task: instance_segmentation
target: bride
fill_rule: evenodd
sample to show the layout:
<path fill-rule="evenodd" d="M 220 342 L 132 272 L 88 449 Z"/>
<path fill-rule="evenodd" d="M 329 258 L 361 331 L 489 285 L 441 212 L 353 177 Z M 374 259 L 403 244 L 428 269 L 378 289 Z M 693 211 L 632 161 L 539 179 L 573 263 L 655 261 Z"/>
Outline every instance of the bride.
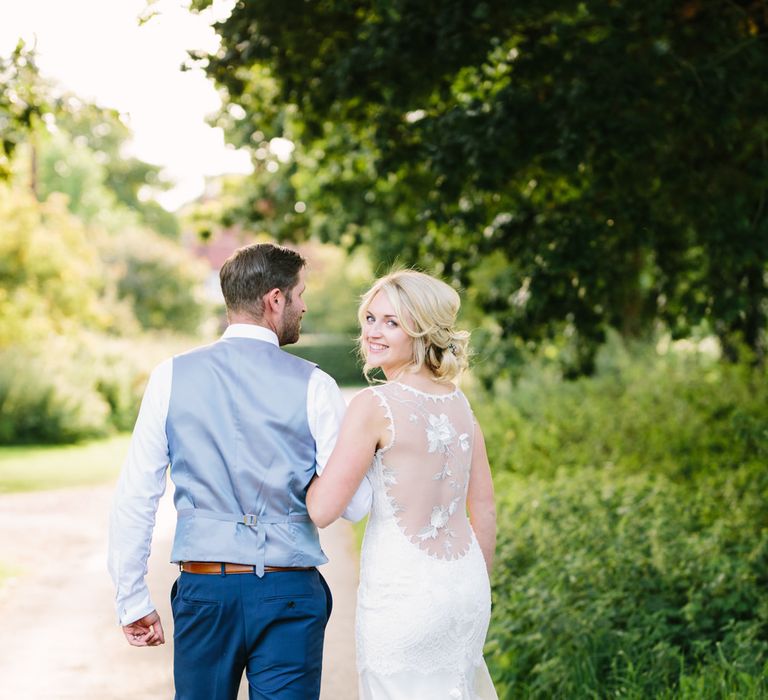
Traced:
<path fill-rule="evenodd" d="M 350 403 L 335 449 L 321 477 L 314 480 L 306 497 L 310 516 L 322 528 L 337 519 L 367 473 L 374 489 L 373 503 L 363 542 L 357 607 L 356 636 L 360 700 L 484 700 L 497 698 L 482 655 L 491 609 L 489 577 L 495 548 L 495 512 L 492 481 L 482 433 L 462 392 L 451 383 L 466 366 L 468 333 L 453 329 L 460 302 L 458 295 L 448 284 L 423 273 L 403 269 L 379 279 L 364 296 L 358 315 L 362 329 L 360 340 L 366 372 L 379 366 L 388 382 L 363 389 Z"/>

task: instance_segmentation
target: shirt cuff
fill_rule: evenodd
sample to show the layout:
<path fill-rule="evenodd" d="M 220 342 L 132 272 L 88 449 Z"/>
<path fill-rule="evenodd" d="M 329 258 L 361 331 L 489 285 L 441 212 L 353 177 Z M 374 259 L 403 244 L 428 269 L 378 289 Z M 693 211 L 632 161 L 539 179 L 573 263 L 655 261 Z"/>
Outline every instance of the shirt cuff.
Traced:
<path fill-rule="evenodd" d="M 372 502 L 372 488 L 367 474 L 363 479 L 355 493 L 346 508 L 341 517 L 352 522 L 357 522 L 363 519 L 369 513 Z"/>
<path fill-rule="evenodd" d="M 123 599 L 118 605 L 118 620 L 120 625 L 125 626 L 132 623 L 151 613 L 155 608 L 150 599 L 149 593 L 145 589 Z"/>

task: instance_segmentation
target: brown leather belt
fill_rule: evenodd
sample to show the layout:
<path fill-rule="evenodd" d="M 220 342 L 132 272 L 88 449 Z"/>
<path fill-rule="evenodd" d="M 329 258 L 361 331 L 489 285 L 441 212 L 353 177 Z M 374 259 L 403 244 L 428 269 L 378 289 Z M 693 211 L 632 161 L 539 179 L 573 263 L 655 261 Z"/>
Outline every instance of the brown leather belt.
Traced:
<path fill-rule="evenodd" d="M 249 565 L 229 563 L 209 562 L 188 561 L 179 563 L 180 571 L 197 574 L 220 574 L 255 573 L 255 565 Z M 294 567 L 264 566 L 264 572 L 276 572 L 299 571 L 314 569 L 316 567 Z"/>

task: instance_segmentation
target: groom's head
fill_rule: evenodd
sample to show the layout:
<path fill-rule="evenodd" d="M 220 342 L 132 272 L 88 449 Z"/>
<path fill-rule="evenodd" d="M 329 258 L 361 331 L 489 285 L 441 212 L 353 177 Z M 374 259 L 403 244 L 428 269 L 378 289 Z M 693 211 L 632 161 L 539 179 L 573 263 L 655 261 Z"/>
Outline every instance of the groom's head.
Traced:
<path fill-rule="evenodd" d="M 220 270 L 220 283 L 230 321 L 253 322 L 274 327 L 281 345 L 297 342 L 299 335 L 301 317 L 305 308 L 300 297 L 304 287 L 302 271 L 307 261 L 298 253 L 285 247 L 267 243 L 244 246 L 227 259 Z"/>

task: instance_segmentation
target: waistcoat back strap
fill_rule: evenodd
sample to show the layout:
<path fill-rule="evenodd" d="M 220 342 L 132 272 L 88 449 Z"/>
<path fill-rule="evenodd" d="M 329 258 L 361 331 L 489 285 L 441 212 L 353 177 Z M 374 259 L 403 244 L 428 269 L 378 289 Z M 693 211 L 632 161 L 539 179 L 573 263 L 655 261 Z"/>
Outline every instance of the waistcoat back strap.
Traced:
<path fill-rule="evenodd" d="M 261 525 L 280 524 L 298 522 L 312 522 L 307 514 L 271 515 L 266 514 L 262 515 L 225 513 L 195 508 L 187 508 L 178 510 L 178 517 L 200 517 L 228 522 L 232 522 L 255 529 L 257 540 L 257 560 L 254 564 L 256 568 L 256 574 L 260 577 L 264 576 L 266 531 Z"/>

